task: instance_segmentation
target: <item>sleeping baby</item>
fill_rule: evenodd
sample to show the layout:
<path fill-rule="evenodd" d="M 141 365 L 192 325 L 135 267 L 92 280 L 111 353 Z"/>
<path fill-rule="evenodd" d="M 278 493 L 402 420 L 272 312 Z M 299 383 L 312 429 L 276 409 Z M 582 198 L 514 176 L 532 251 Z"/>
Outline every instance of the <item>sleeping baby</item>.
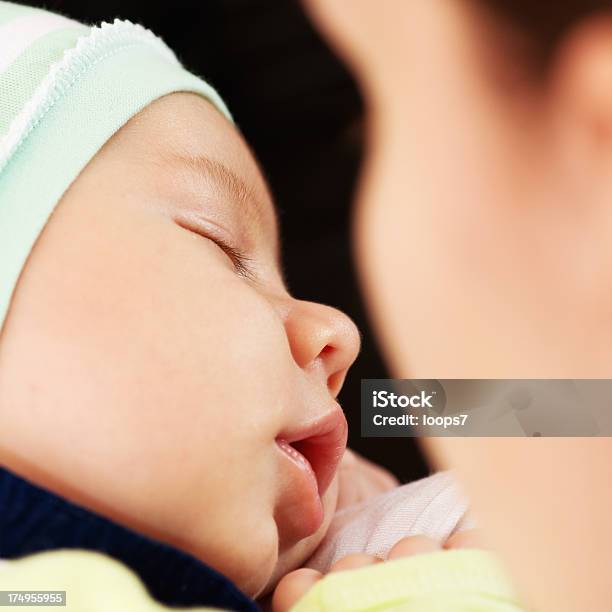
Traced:
<path fill-rule="evenodd" d="M 414 487 L 391 501 L 393 481 L 384 472 L 349 454 L 341 471 L 348 426 L 336 398 L 360 345 L 355 324 L 334 308 L 297 299 L 288 293 L 281 273 L 277 221 L 270 195 L 256 163 L 219 96 L 208 84 L 185 71 L 161 40 L 140 26 L 121 21 L 92 28 L 47 12 L 0 1 L 0 555 L 8 561 L 0 571 L 0 588 L 67 589 L 69 609 L 115 609 L 104 599 L 122 592 L 121 609 L 157 610 L 160 605 L 257 609 L 253 600 L 272 591 L 283 576 L 274 605 L 282 610 L 330 582 L 321 575 L 336 566 L 341 556 L 357 553 L 396 560 L 356 570 L 380 572 L 380 565 L 410 575 L 422 558 L 427 576 L 443 580 L 446 562 L 454 578 L 491 562 L 434 550 L 460 528 L 466 505 L 452 494 L 433 517 L 430 491 L 443 495 L 450 485 L 446 474 L 415 487 L 432 487 L 422 498 Z M 376 512 L 399 523 L 373 546 L 370 536 L 381 523 Z M 356 514 L 369 521 L 369 531 L 356 532 Z M 340 488 L 345 501 L 332 526 Z M 420 533 L 434 538 L 423 547 L 423 539 L 401 540 Z M 398 565 L 397 557 L 410 555 L 410 566 Z M 364 561 L 349 556 L 346 568 Z M 144 600 L 131 608 L 130 596 Z M 405 546 L 390 553 L 397 539 Z"/>

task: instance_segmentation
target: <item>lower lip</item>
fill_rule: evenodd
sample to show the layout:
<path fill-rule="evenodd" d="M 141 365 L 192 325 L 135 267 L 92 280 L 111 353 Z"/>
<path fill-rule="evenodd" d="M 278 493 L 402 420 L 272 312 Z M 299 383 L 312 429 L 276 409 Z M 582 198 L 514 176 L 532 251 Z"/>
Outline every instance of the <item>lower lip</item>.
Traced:
<path fill-rule="evenodd" d="M 282 451 L 299 470 L 304 484 L 302 485 L 305 490 L 309 492 L 308 497 L 311 502 L 303 508 L 305 515 L 303 519 L 302 525 L 307 533 L 305 535 L 310 535 L 316 531 L 322 524 L 324 517 L 324 513 L 322 501 L 319 493 L 317 479 L 314 471 L 309 461 L 300 453 L 284 440 L 277 440 L 277 444 Z"/>

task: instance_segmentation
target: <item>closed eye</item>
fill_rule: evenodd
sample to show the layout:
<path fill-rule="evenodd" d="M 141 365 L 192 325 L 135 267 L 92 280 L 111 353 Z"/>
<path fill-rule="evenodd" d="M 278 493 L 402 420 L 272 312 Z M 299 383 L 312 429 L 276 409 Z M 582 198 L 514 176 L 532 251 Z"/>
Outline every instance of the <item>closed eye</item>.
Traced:
<path fill-rule="evenodd" d="M 221 238 L 213 235 L 193 226 L 187 222 L 179 219 L 175 219 L 178 225 L 183 228 L 205 239 L 209 240 L 218 246 L 230 260 L 237 274 L 249 280 L 255 280 L 255 274 L 252 269 L 252 259 L 239 249 Z"/>
<path fill-rule="evenodd" d="M 235 247 L 218 238 L 202 234 L 198 234 L 203 237 L 210 240 L 216 244 L 229 258 L 231 260 L 237 274 L 251 280 L 254 280 L 254 274 L 250 266 L 251 266 L 252 259 Z"/>

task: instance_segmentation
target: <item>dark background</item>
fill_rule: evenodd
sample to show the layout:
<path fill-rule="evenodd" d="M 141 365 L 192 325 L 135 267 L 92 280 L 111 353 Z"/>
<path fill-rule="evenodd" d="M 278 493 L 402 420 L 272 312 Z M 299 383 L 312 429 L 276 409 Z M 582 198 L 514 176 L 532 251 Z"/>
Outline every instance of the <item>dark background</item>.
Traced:
<path fill-rule="evenodd" d="M 298 297 L 339 307 L 352 317 L 363 333 L 362 351 L 339 396 L 350 424 L 349 446 L 391 469 L 404 482 L 426 475 L 427 469 L 413 439 L 360 438 L 360 378 L 386 378 L 386 372 L 368 326 L 352 266 L 349 235 L 351 201 L 362 154 L 363 106 L 355 83 L 312 28 L 297 0 L 213 0 L 162 2 L 135 0 L 48 0 L 44 3 L 33 0 L 22 3 L 41 6 L 91 24 L 117 17 L 142 24 L 161 36 L 190 70 L 210 81 L 220 92 L 260 162 L 280 211 L 286 273 L 290 291 Z"/>

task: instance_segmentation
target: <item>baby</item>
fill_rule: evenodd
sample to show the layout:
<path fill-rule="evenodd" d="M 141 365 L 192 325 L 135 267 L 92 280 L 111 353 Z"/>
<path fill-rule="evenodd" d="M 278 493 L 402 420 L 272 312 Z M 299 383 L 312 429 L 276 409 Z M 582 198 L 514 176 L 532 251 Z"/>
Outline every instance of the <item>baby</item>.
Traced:
<path fill-rule="evenodd" d="M 358 351 L 359 336 L 351 320 L 332 308 L 295 299 L 287 293 L 281 276 L 276 218 L 270 196 L 251 153 L 226 115 L 199 94 L 177 92 L 154 101 L 104 145 L 65 193 L 35 245 L 22 272 L 3 331 L 0 355 L 1 462 L 23 475 L 120 522 L 190 552 L 231 578 L 246 594 L 257 596 L 268 582 L 303 560 L 319 542 L 334 509 L 337 485 L 333 478 L 345 447 L 348 426 L 335 398 Z M 34 130 L 3 168 L 7 181 L 33 145 Z M 51 166 L 68 164 L 63 158 L 78 155 L 70 134 L 64 134 Z M 2 261 L 12 247 L 8 234 L 22 231 L 8 214 L 2 217 Z M 48 189 L 47 177 L 59 170 L 41 167 L 26 178 Z M 31 202 L 2 190 L 2 206 L 27 208 Z M 112 106 L 126 76 L 116 70 L 117 88 L 108 94 Z"/>
<path fill-rule="evenodd" d="M 167 47 L 142 27 L 121 21 L 91 29 L 53 14 L 0 2 L 0 143 L 0 461 L 10 485 L 28 494 L 3 498 L 5 515 L 18 503 L 16 527 L 37 510 L 22 499 L 43 499 L 75 516 L 125 537 L 137 537 L 144 548 L 164 543 L 164 554 L 188 553 L 211 581 L 226 578 L 252 599 L 270 591 L 282 576 L 305 563 L 322 540 L 336 510 L 338 491 L 355 503 L 367 495 L 354 494 L 365 482 L 374 494 L 388 489 L 394 482 L 359 459 L 343 481 L 337 475 L 347 438 L 347 423 L 335 398 L 359 349 L 359 334 L 349 318 L 331 307 L 299 300 L 289 294 L 282 278 L 277 221 L 270 194 L 253 157 L 217 94 L 205 83 L 184 71 Z M 0 538 L 0 558 L 68 546 L 49 532 L 44 543 L 20 547 L 19 537 Z M 103 550 L 91 528 L 77 547 Z M 228 600 L 199 600 L 190 603 L 223 604 Z"/>

